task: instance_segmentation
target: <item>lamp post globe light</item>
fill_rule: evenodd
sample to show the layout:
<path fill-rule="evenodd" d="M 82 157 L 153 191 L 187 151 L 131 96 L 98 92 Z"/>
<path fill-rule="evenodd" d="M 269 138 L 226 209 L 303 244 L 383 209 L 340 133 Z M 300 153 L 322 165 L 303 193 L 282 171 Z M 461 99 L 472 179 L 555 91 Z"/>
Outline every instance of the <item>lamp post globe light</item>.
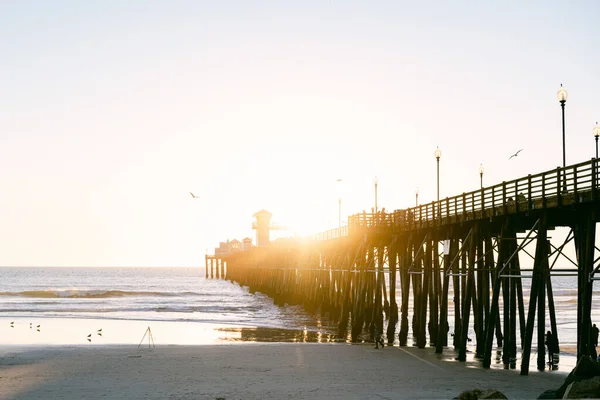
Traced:
<path fill-rule="evenodd" d="M 416 206 L 417 208 L 419 204 L 418 200 L 419 192 L 419 188 L 417 187 L 415 191 L 416 201 Z"/>
<path fill-rule="evenodd" d="M 481 163 L 479 168 L 480 180 L 480 188 L 483 188 L 483 180 L 484 168 Z"/>
<path fill-rule="evenodd" d="M 561 86 L 557 93 L 557 97 L 560 103 L 562 111 L 562 139 L 563 161 L 563 168 L 566 167 L 566 163 L 565 140 L 565 106 L 568 95 L 567 91 L 563 87 L 561 83 Z M 567 192 L 566 191 L 566 178 L 564 170 L 563 172 L 563 191 Z"/>
<path fill-rule="evenodd" d="M 598 122 L 596 122 L 596 124 L 593 129 L 593 133 L 595 138 L 596 148 L 596 158 L 598 158 L 598 142 L 600 134 L 600 127 L 598 124 Z"/>
<path fill-rule="evenodd" d="M 375 213 L 379 212 L 378 211 L 378 197 L 377 190 L 379 182 L 377 176 L 375 176 L 373 181 L 374 185 L 375 197 Z"/>

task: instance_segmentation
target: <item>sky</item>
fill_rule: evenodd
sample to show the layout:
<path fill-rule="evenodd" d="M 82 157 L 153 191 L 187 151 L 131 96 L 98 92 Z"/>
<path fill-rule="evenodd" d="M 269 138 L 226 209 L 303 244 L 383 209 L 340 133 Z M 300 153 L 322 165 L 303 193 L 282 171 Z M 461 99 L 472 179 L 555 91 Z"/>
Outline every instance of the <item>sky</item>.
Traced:
<path fill-rule="evenodd" d="M 392 211 L 414 205 L 416 187 L 422 203 L 436 199 L 436 146 L 440 147 L 440 197 L 452 196 L 479 188 L 479 165 L 484 165 L 484 186 L 562 166 L 561 110 L 556 94 L 562 82 L 569 95 L 566 105 L 566 164 L 587 161 L 595 155 L 592 127 L 600 118 L 599 1 L 296 1 L 34 1 L 0 1 L 0 266 L 203 266 L 205 253 L 226 239 L 253 237 L 252 215 L 263 208 L 271 212 L 275 223 L 287 225 L 295 232 L 310 233 L 338 227 L 338 179 L 342 179 L 342 217 L 374 207 L 374 176 L 378 177 L 378 205 Z M 518 157 L 507 158 L 521 148 Z"/>

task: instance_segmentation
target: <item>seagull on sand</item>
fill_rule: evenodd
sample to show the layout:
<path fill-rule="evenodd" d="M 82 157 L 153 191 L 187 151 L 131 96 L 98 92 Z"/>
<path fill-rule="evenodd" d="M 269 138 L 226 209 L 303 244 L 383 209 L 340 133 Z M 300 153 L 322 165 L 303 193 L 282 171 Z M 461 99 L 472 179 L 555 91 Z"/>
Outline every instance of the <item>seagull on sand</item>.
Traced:
<path fill-rule="evenodd" d="M 189 192 L 193 199 L 194 198 L 198 198 L 199 197 L 195 195 L 191 192 Z"/>
<path fill-rule="evenodd" d="M 102 328 L 100 329 L 98 329 L 97 332 L 102 332 Z"/>
<path fill-rule="evenodd" d="M 513 158 L 514 157 L 518 156 L 518 154 L 524 149 L 521 149 L 519 150 L 514 154 L 509 157 L 509 160 Z"/>
<path fill-rule="evenodd" d="M 93 334 L 90 334 L 86 337 L 90 338 L 92 335 Z"/>

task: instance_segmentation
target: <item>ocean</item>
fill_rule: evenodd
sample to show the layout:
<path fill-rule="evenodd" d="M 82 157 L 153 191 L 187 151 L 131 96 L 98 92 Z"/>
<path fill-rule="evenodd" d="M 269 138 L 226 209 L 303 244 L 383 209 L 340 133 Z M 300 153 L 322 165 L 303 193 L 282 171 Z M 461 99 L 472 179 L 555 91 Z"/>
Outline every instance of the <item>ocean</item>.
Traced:
<path fill-rule="evenodd" d="M 95 338 L 94 342 L 113 343 L 131 343 L 140 338 L 146 325 L 162 331 L 163 343 L 186 344 L 221 343 L 235 341 L 306 341 L 319 342 L 336 341 L 337 326 L 305 312 L 301 306 L 276 306 L 270 298 L 259 293 L 250 294 L 247 289 L 229 281 L 205 278 L 204 268 L 181 268 L 53 267 L 1 267 L 0 272 L 0 339 L 3 344 L 12 343 L 27 344 L 29 340 L 36 344 L 75 344 L 87 342 L 79 331 L 72 333 L 77 328 L 94 334 L 100 326 L 114 326 L 120 333 L 111 336 L 107 334 Z M 553 284 L 560 345 L 576 345 L 576 277 L 553 277 Z M 36 326 L 43 324 L 45 335 L 34 334 L 20 335 L 18 327 L 24 328 L 26 332 L 37 332 Z M 449 332 L 453 332 L 453 305 L 451 292 L 449 298 Z M 529 279 L 523 279 L 526 311 L 527 312 Z M 592 317 L 593 322 L 600 322 L 600 314 L 595 307 Z M 49 326 L 55 326 L 59 332 L 48 334 Z M 136 327 L 129 335 L 123 332 L 132 330 L 124 327 Z"/>
<path fill-rule="evenodd" d="M 34 328 L 41 324 L 45 329 L 46 335 L 30 336 L 35 344 L 81 344 L 82 335 L 71 337 L 67 328 L 59 335 L 48 335 L 48 326 L 56 324 L 78 328 L 85 322 L 90 328 L 110 324 L 118 326 L 119 334 L 112 336 L 110 343 L 128 343 L 142 334 L 130 337 L 122 332 L 126 326 L 142 326 L 161 327 L 167 331 L 163 336 L 163 343 L 176 344 L 197 344 L 242 341 L 327 341 L 335 330 L 322 326 L 319 319 L 307 314 L 300 306 L 277 307 L 270 298 L 259 293 L 249 294 L 248 289 L 224 280 L 206 279 L 204 268 L 80 267 L 1 267 L 0 272 L 0 316 L 1 320 L 0 341 L 5 345 L 8 337 L 1 332 L 16 333 L 17 329 L 6 329 L 11 324 Z M 16 335 L 11 342 L 26 344 L 22 336 Z M 104 327 L 102 337 L 95 338 L 106 343 L 108 336 Z M 197 331 L 196 337 L 190 337 L 189 331 Z M 175 325 L 177 332 L 172 332 Z"/>

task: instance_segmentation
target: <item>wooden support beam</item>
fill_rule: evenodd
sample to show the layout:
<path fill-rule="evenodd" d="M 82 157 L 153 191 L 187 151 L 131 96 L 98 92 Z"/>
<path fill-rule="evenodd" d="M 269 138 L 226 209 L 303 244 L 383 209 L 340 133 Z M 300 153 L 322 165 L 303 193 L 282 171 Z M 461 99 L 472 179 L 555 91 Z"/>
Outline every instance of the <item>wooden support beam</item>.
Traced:
<path fill-rule="evenodd" d="M 475 285 L 474 268 L 475 270 L 475 243 L 477 235 L 477 226 L 475 226 L 469 238 L 468 249 L 468 265 L 465 266 L 467 276 L 465 292 L 463 305 L 461 333 L 458 351 L 459 349 L 458 360 L 461 361 L 466 361 L 466 350 L 469 326 L 470 313 Z M 463 247 L 466 245 L 463 241 Z"/>
<path fill-rule="evenodd" d="M 520 375 L 528 375 L 532 343 L 533 330 L 534 326 L 536 306 L 539 293 L 539 284 L 543 277 L 543 259 L 548 257 L 546 217 L 545 216 L 539 220 L 535 257 L 530 293 L 529 308 L 527 319 L 525 337 L 523 345 L 523 349 Z M 541 351 L 545 359 L 544 338 L 542 342 L 538 344 L 538 352 Z M 544 310 L 539 310 L 538 312 L 544 313 Z"/>
<path fill-rule="evenodd" d="M 408 311 L 410 287 L 410 276 L 408 273 L 408 266 L 412 264 L 410 248 L 409 249 L 410 241 L 405 237 L 401 239 L 399 248 L 401 252 L 399 253 L 400 265 L 400 278 L 402 302 L 401 307 L 401 320 L 399 336 L 399 346 L 406 346 L 407 342 L 409 325 L 408 316 Z"/>
<path fill-rule="evenodd" d="M 383 306 L 382 301 L 384 282 L 384 247 L 381 246 L 376 247 L 377 251 L 376 257 L 377 263 L 377 272 L 375 288 L 372 323 L 373 329 L 373 339 L 376 341 L 378 336 L 383 334 Z"/>
<path fill-rule="evenodd" d="M 486 304 L 489 308 L 489 286 L 488 273 L 485 269 L 484 241 L 482 238 L 483 235 L 481 231 L 475 244 L 476 248 L 476 281 L 477 311 L 475 312 L 476 324 L 476 344 L 475 357 L 479 358 L 483 357 L 485 340 L 485 320 L 487 320 L 488 309 L 486 309 Z"/>
<path fill-rule="evenodd" d="M 549 246 L 546 233 L 541 239 L 538 230 L 538 236 L 537 240 L 543 240 L 545 243 L 544 248 L 541 250 L 540 269 L 538 276 L 539 280 L 538 287 L 538 295 L 537 299 L 538 303 L 537 310 L 538 308 L 538 317 L 537 326 L 538 334 L 537 340 L 538 344 L 537 363 L 538 370 L 543 371 L 546 365 L 545 348 L 544 344 L 545 340 L 545 313 L 546 309 L 545 304 L 545 290 L 546 277 L 548 274 L 548 260 Z M 555 335 L 556 335 L 556 332 L 551 332 Z"/>
<path fill-rule="evenodd" d="M 448 296 L 450 276 L 449 275 L 449 271 L 445 270 L 443 282 L 443 292 L 441 308 L 440 313 L 440 328 L 438 332 L 438 337 L 436 341 L 436 353 L 441 354 L 443 351 L 443 347 L 446 345 L 448 332 L 448 312 L 447 314 L 448 306 Z"/>
<path fill-rule="evenodd" d="M 419 336 L 417 342 L 419 348 L 424 348 L 427 343 L 427 334 L 428 332 L 431 338 L 431 332 L 428 328 L 431 324 L 431 319 L 428 325 L 427 322 L 427 314 L 428 298 L 430 297 L 430 293 L 432 276 L 432 248 L 431 239 L 428 239 L 425 244 L 425 250 L 422 268 L 423 268 L 420 311 L 420 325 Z"/>
<path fill-rule="evenodd" d="M 493 290 L 492 299 L 490 309 L 490 316 L 486 324 L 486 337 L 484 350 L 483 367 L 486 368 L 490 368 L 491 364 L 491 355 L 493 347 L 493 343 L 494 333 L 496 333 L 498 347 L 503 346 L 502 333 L 500 330 L 500 324 L 499 301 L 500 291 L 502 284 L 502 280 L 499 276 L 503 266 L 502 262 L 504 253 L 506 253 L 503 237 L 508 228 L 507 221 L 505 221 L 498 238 L 498 260 L 495 268 L 491 271 Z"/>
<path fill-rule="evenodd" d="M 421 311 L 422 303 L 422 276 L 420 273 L 422 270 L 422 257 L 420 249 L 420 241 L 414 240 L 411 244 L 410 250 L 413 254 L 413 273 L 408 273 L 412 284 L 413 300 L 413 308 L 412 329 L 413 337 L 420 348 L 423 346 L 421 341 L 422 321 L 422 315 Z"/>
<path fill-rule="evenodd" d="M 458 340 L 460 336 L 461 316 L 461 306 L 460 295 L 461 289 L 459 272 L 460 272 L 458 264 L 455 262 L 451 269 L 453 275 L 453 279 L 454 305 L 454 329 L 453 346 L 456 348 L 458 345 Z M 450 259 L 453 261 L 458 253 L 458 239 L 450 239 Z"/>
<path fill-rule="evenodd" d="M 593 282 L 590 278 L 593 270 L 595 235 L 596 226 L 595 219 L 595 209 L 580 211 L 574 230 L 578 265 L 578 332 L 577 355 L 578 359 L 587 356 L 596 358 L 596 350 L 593 345 L 590 333 L 592 325 L 591 320 L 591 309 Z"/>
<path fill-rule="evenodd" d="M 438 332 L 440 328 L 439 321 L 439 304 L 438 299 L 439 299 L 441 290 L 440 279 L 439 249 L 439 240 L 435 235 L 433 238 L 433 277 L 430 301 L 430 322 L 431 326 L 430 339 L 432 344 L 437 344 L 438 336 Z"/>
<path fill-rule="evenodd" d="M 491 356 L 493 344 L 494 332 L 495 326 L 497 322 L 497 318 L 493 317 L 495 315 L 499 317 L 498 305 L 501 283 L 500 279 L 496 278 L 493 284 L 493 292 L 492 296 L 491 309 L 490 313 L 492 317 L 489 318 L 486 329 L 486 340 L 484 352 L 483 367 L 486 368 L 490 368 L 491 364 Z"/>
<path fill-rule="evenodd" d="M 557 346 L 560 343 L 557 326 L 556 316 L 554 302 L 552 286 L 551 274 L 549 268 L 546 271 L 546 287 L 548 299 L 548 307 L 550 319 L 551 330 L 555 335 Z M 558 350 L 560 351 L 560 347 Z"/>
<path fill-rule="evenodd" d="M 398 321 L 398 307 L 396 299 L 397 268 L 397 247 L 394 240 L 388 247 L 388 261 L 390 272 L 389 278 L 390 290 L 390 304 L 388 316 L 387 339 L 390 346 L 393 344 L 395 335 L 395 327 Z"/>

